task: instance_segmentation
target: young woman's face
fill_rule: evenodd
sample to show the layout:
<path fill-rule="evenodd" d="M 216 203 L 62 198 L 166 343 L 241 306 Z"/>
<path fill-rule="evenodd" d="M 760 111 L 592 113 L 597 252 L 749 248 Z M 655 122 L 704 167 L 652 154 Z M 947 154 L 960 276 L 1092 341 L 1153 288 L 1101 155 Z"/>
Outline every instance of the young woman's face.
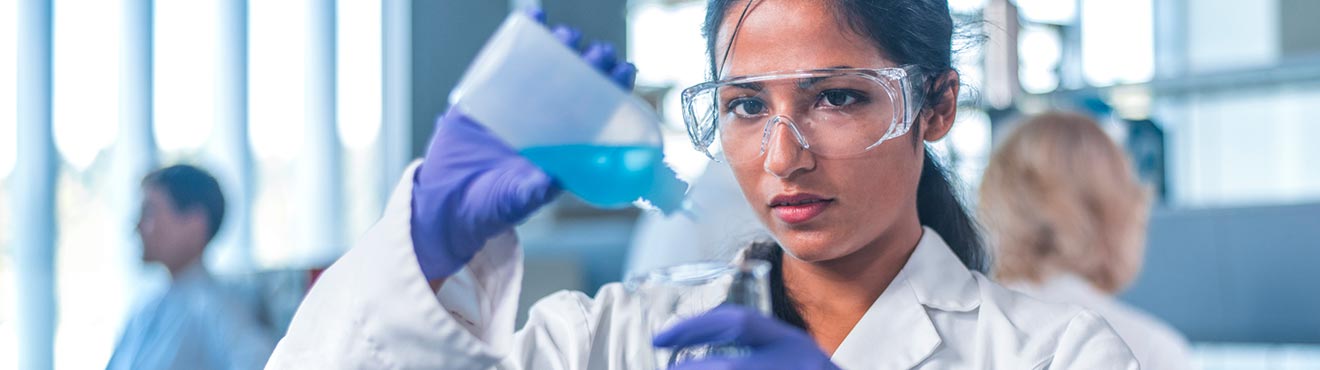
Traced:
<path fill-rule="evenodd" d="M 798 259 L 809 262 L 828 261 L 844 257 L 895 235 L 900 228 L 920 228 L 916 210 L 916 190 L 922 166 L 922 152 L 911 135 L 922 135 L 916 129 L 861 154 L 844 158 L 824 158 L 800 147 L 786 125 L 775 125 L 763 157 L 751 161 L 735 162 L 731 166 L 746 198 L 762 222 L 788 252 Z M 733 42 L 721 78 L 781 71 L 838 67 L 878 68 L 897 67 L 867 38 L 851 30 L 821 1 L 764 0 L 753 4 Z M 738 5 L 727 10 L 715 43 L 715 60 L 720 62 L 744 6 Z M 772 96 L 765 103 L 770 109 L 789 103 Z M 818 200 L 813 203 L 795 206 L 780 205 L 786 200 Z M 798 117 L 790 117 L 804 125 Z M 761 140 L 756 137 L 741 140 Z"/>

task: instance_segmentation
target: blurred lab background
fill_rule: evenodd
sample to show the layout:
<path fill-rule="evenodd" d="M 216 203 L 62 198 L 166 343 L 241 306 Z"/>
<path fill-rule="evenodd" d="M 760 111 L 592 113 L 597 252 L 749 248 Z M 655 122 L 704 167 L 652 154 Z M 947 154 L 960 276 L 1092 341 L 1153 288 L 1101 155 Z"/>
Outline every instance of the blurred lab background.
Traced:
<path fill-rule="evenodd" d="M 334 262 L 375 219 L 405 165 L 424 150 L 436 116 L 446 109 L 448 93 L 486 39 L 508 12 L 540 4 L 553 22 L 575 25 L 589 37 L 618 44 L 639 67 L 637 93 L 656 106 L 666 122 L 666 158 L 684 179 L 702 178 L 710 163 L 687 142 L 679 109 L 679 91 L 707 79 L 705 45 L 699 31 L 705 9 L 703 0 L 281 0 L 14 0 L 0 5 L 0 99 L 0 369 L 79 369 L 104 367 L 128 319 L 145 299 L 164 290 L 169 278 L 162 267 L 141 264 L 141 243 L 134 229 L 140 211 L 142 175 L 162 166 L 183 162 L 204 167 L 219 178 L 230 211 L 204 262 L 279 337 L 316 272 Z M 1191 341 L 1195 363 L 1202 369 L 1320 369 L 1320 164 L 1320 124 L 1315 118 L 1320 93 L 1320 1 L 1303 0 L 951 0 L 950 8 L 969 36 L 959 41 L 957 60 L 965 85 L 958 122 L 949 138 L 936 144 L 972 199 L 996 138 L 1021 116 L 1054 108 L 1093 114 L 1128 151 L 1143 181 L 1156 190 L 1145 269 L 1122 299 L 1170 323 Z M 557 289 L 593 290 L 664 258 L 633 255 L 630 246 L 650 240 L 643 211 L 593 209 L 567 195 L 520 228 L 528 258 L 523 304 Z"/>

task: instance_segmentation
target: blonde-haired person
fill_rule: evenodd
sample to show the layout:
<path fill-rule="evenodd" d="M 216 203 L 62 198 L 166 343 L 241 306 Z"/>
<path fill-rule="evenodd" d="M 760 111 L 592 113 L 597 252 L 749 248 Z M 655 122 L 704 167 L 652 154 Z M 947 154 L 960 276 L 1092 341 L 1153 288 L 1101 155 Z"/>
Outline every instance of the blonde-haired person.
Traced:
<path fill-rule="evenodd" d="M 996 279 L 1007 286 L 1044 300 L 1079 305 L 1100 314 L 1128 344 L 1143 369 L 1174 370 L 1191 368 L 1186 339 L 1165 323 L 1113 298 L 1133 281 L 1141 269 L 1149 207 L 1149 191 L 1137 180 L 1128 158 L 1094 120 L 1079 114 L 1055 112 L 1029 118 L 1013 130 L 996 149 L 986 170 L 980 190 L 980 215 L 996 254 L 993 269 Z"/>

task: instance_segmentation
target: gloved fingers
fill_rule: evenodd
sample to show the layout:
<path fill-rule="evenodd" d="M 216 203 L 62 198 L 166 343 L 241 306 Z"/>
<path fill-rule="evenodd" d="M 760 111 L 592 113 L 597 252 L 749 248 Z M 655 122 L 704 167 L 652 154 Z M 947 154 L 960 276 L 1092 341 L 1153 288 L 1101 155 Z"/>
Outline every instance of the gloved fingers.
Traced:
<path fill-rule="evenodd" d="M 522 169 L 518 171 L 526 175 L 514 184 L 514 192 L 517 196 L 517 206 L 510 214 L 509 223 L 514 224 L 522 222 L 536 210 L 553 200 L 562 192 L 562 188 L 556 179 L 528 160 L 519 157 Z"/>
<path fill-rule="evenodd" d="M 796 329 L 748 308 L 736 305 L 727 304 L 717 307 L 702 315 L 682 321 L 654 337 L 653 344 L 658 347 L 679 347 L 697 345 L 731 343 L 756 347 L 793 335 Z"/>
<path fill-rule="evenodd" d="M 511 160 L 518 161 L 497 173 L 491 174 L 494 178 L 491 185 L 499 193 L 509 195 L 496 205 L 496 217 L 499 223 L 506 225 L 513 225 L 523 221 L 538 209 L 551 201 L 563 191 L 554 178 L 526 159 L 520 157 Z"/>
<path fill-rule="evenodd" d="M 626 90 L 632 90 L 634 86 L 637 70 L 635 64 L 624 62 L 617 65 L 610 73 L 611 80 L 613 80 Z"/>
<path fill-rule="evenodd" d="M 717 309 L 699 316 L 681 321 L 667 329 L 653 338 L 653 345 L 657 347 L 671 347 L 675 348 L 696 345 L 731 342 L 738 335 L 737 330 L 741 329 L 731 322 L 737 320 L 736 313 L 724 312 Z"/>
<path fill-rule="evenodd" d="M 526 9 L 525 11 L 527 15 L 543 25 L 547 22 L 546 14 L 544 10 L 538 6 L 533 6 Z"/>
<path fill-rule="evenodd" d="M 590 44 L 582 53 L 583 59 L 603 72 L 618 84 L 628 90 L 633 88 L 637 71 L 635 65 L 619 60 L 615 47 L 609 43 L 596 41 Z M 584 35 L 578 29 L 564 25 L 556 25 L 551 32 L 553 36 L 571 49 L 579 50 Z M 546 24 L 547 20 L 545 11 L 538 7 L 532 7 L 526 10 L 528 15 L 542 24 Z"/>
<path fill-rule="evenodd" d="M 618 85 L 627 90 L 632 90 L 634 86 L 637 70 L 635 65 L 619 59 L 616 48 L 611 44 L 603 42 L 593 42 L 583 53 L 583 57 L 585 61 L 600 70 Z"/>
<path fill-rule="evenodd" d="M 754 355 L 743 357 L 714 356 L 680 363 L 669 369 L 676 370 L 756 370 L 781 369 L 808 370 L 815 370 L 795 368 L 798 364 L 774 356 Z"/>
<path fill-rule="evenodd" d="M 577 51 L 582 38 L 582 33 L 576 29 L 565 25 L 557 25 L 552 31 L 553 36 L 571 49 Z"/>
<path fill-rule="evenodd" d="M 712 357 L 695 360 L 680 363 L 670 368 L 670 370 L 723 370 L 748 369 L 751 367 L 743 366 L 741 359 L 737 359 L 724 357 Z"/>
<path fill-rule="evenodd" d="M 728 357 L 718 356 L 699 359 L 680 363 L 670 368 L 672 370 L 762 370 L 782 369 L 803 370 L 839 370 L 837 366 L 825 359 L 818 363 L 802 362 L 800 357 L 781 352 L 774 353 L 770 352 L 755 353 L 745 357 Z"/>
<path fill-rule="evenodd" d="M 609 74 L 615 67 L 618 62 L 614 45 L 604 42 L 597 41 L 592 43 L 582 54 L 583 59 L 588 63 L 604 73 Z"/>
<path fill-rule="evenodd" d="M 585 61 L 604 73 L 611 79 L 626 90 L 630 90 L 633 88 L 637 71 L 635 65 L 619 60 L 615 47 L 611 43 L 597 41 L 590 44 L 586 49 L 581 51 L 582 56 Z M 578 29 L 564 25 L 557 25 L 550 31 L 554 37 L 571 49 L 578 50 L 583 38 L 583 34 Z M 543 11 L 540 16 L 544 17 Z"/>

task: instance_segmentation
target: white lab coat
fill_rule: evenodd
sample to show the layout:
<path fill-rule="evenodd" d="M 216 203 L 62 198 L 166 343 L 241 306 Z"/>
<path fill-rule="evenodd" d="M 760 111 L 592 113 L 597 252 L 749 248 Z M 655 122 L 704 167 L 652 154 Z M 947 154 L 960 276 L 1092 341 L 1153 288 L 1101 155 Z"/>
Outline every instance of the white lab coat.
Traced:
<path fill-rule="evenodd" d="M 634 313 L 637 302 L 618 284 L 605 285 L 593 298 L 579 292 L 558 292 L 534 304 L 524 329 L 514 332 L 514 318 L 521 275 L 522 254 L 512 232 L 493 238 L 468 266 L 446 282 L 439 294 L 432 293 L 417 264 L 409 238 L 410 181 L 414 167 L 405 172 L 380 221 L 354 247 L 324 273 L 303 302 L 267 368 L 468 369 L 645 369 L 654 361 L 648 332 Z M 1045 303 L 1002 288 L 978 273 L 967 270 L 936 233 L 928 229 L 903 269 L 834 353 L 832 361 L 846 369 L 1138 369 L 1129 349 L 1099 316 L 1076 307 Z"/>
<path fill-rule="evenodd" d="M 107 370 L 154 370 L 177 369 L 203 370 L 252 369 L 265 364 L 274 346 L 274 338 L 269 329 L 258 323 L 256 314 L 235 303 L 236 299 L 218 285 L 199 261 L 186 268 L 174 279 L 166 292 L 152 300 L 130 320 L 107 365 Z"/>
<path fill-rule="evenodd" d="M 1061 273 L 1053 276 L 1038 284 L 1026 283 L 1005 285 L 1013 289 L 1045 301 L 1078 305 L 1096 313 L 1106 320 L 1120 337 L 1128 344 L 1143 369 L 1173 370 L 1189 370 L 1193 367 L 1187 340 L 1178 332 L 1163 321 L 1136 308 L 1128 305 L 1101 291 L 1081 277 L 1070 273 Z"/>

